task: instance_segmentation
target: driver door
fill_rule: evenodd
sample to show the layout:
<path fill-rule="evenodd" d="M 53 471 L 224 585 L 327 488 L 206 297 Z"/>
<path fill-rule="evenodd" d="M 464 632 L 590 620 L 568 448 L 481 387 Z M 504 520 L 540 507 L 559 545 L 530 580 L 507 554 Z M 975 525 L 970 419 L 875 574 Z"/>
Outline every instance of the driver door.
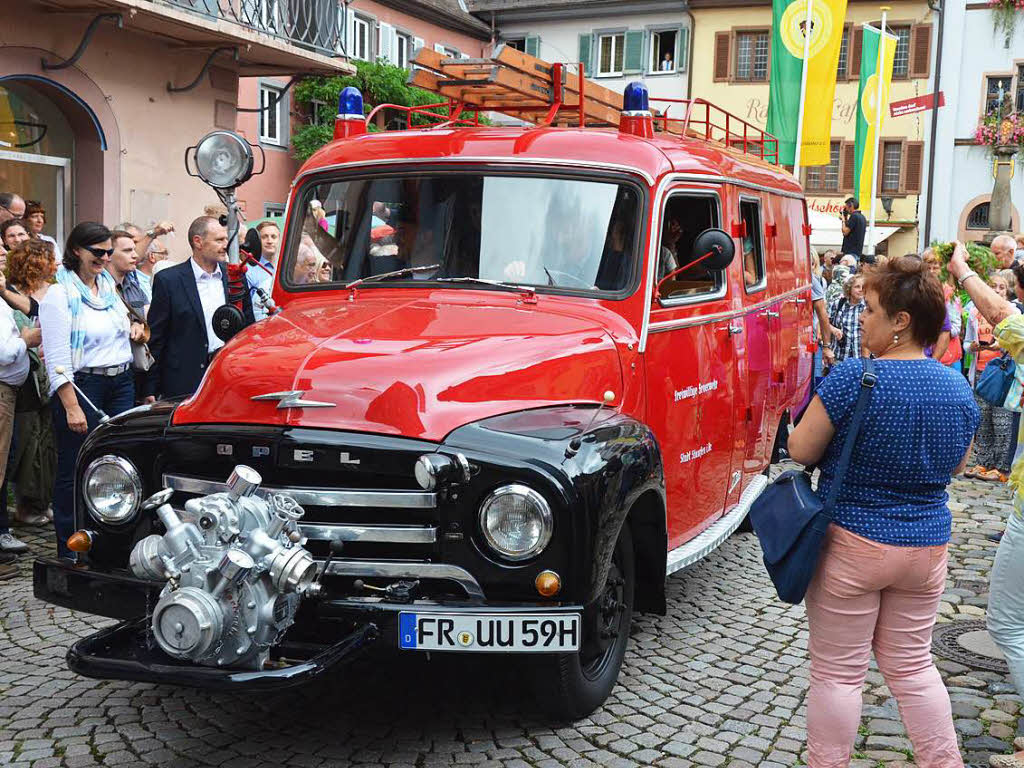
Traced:
<path fill-rule="evenodd" d="M 698 265 L 661 284 L 659 298 L 652 297 L 651 319 L 645 357 L 648 411 L 647 418 L 662 448 L 666 485 L 669 549 L 674 549 L 698 534 L 723 513 L 732 480 L 734 408 L 733 398 L 737 379 L 733 331 L 743 323 L 729 320 L 731 305 L 729 272 L 735 268 L 735 263 L 726 270 L 710 272 Z M 665 199 L 657 227 L 658 237 L 650 257 L 659 261 L 656 271 L 659 282 L 668 270 L 673 257 L 680 267 L 694 260 L 693 242 L 708 227 L 721 227 L 722 203 L 716 186 L 674 187 Z"/>

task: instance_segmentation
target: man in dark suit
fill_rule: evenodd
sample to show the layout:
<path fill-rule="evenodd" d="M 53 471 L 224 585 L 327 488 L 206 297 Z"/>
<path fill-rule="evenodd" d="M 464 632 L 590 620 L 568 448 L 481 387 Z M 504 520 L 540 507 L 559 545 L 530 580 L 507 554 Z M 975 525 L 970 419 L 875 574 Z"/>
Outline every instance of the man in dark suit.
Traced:
<path fill-rule="evenodd" d="M 164 269 L 155 276 L 148 318 L 151 330 L 150 350 L 155 359 L 147 380 L 147 400 L 188 396 L 195 392 L 213 355 L 225 343 L 214 334 L 211 321 L 215 311 L 227 302 L 228 284 L 226 257 L 228 241 L 226 228 L 213 216 L 201 216 L 189 226 L 188 237 L 193 256 L 183 263 Z M 254 322 L 251 300 L 246 290 L 243 300 L 243 313 L 248 324 Z"/>

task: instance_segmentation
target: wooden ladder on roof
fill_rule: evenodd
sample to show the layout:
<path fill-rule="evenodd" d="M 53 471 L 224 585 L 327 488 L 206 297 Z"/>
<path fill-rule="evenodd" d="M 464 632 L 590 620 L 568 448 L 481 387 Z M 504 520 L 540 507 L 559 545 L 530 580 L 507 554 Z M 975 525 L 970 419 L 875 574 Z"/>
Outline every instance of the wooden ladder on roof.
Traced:
<path fill-rule="evenodd" d="M 588 80 L 569 70 L 569 66 L 561 63 L 549 63 L 504 45 L 499 47 L 491 58 L 473 59 L 451 58 L 425 47 L 419 49 L 410 63 L 413 67 L 407 83 L 446 97 L 469 109 L 499 112 L 540 125 L 587 125 L 618 126 L 623 104 L 623 95 Z"/>

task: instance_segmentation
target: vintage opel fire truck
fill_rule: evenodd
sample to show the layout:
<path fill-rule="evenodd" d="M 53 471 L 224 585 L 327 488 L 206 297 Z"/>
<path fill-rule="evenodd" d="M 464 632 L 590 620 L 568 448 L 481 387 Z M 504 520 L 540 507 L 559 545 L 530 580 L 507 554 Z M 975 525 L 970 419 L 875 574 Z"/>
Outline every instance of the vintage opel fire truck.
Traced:
<path fill-rule="evenodd" d="M 804 193 L 791 175 L 771 163 L 774 138 L 701 100 L 671 104 L 653 116 L 643 85 L 629 86 L 613 128 L 590 128 L 603 91 L 552 66 L 546 113 L 516 100 L 504 108 L 538 123 L 525 127 L 484 127 L 457 115 L 470 103 L 468 70 L 481 62 L 447 59 L 417 71 L 463 88 L 448 120 L 420 129 L 368 133 L 359 93 L 344 92 L 334 141 L 306 162 L 292 187 L 273 297 L 281 311 L 237 333 L 215 357 L 194 397 L 129 410 L 93 431 L 78 458 L 74 564 L 47 558 L 34 563 L 35 594 L 45 601 L 123 621 L 72 646 L 67 663 L 83 675 L 240 690 L 293 686 L 372 646 L 410 655 L 424 652 L 525 654 L 544 701 L 559 718 L 579 718 L 601 705 L 618 679 L 634 611 L 665 612 L 665 577 L 708 555 L 739 527 L 763 487 L 781 427 L 809 395 L 812 339 L 808 229 Z M 493 108 L 493 80 L 483 87 L 480 103 Z"/>

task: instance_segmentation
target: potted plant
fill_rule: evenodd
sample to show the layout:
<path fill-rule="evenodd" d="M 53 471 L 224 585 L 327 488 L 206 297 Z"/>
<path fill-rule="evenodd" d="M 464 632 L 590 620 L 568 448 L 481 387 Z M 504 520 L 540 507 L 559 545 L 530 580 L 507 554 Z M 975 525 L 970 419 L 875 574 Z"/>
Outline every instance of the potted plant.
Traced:
<path fill-rule="evenodd" d="M 1003 32 L 1005 40 L 1005 47 L 1009 48 L 1016 25 L 1018 12 L 1024 11 L 1024 0 L 988 0 L 988 4 L 994 15 L 994 28 L 996 32 Z"/>

